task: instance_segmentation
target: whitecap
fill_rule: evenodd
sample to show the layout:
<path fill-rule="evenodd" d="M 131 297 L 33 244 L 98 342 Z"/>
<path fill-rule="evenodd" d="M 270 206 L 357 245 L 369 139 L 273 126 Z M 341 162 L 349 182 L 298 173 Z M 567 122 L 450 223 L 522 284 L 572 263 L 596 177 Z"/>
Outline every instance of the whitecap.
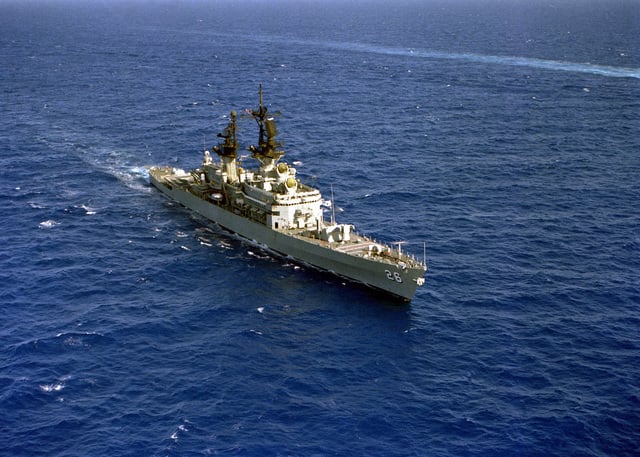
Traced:
<path fill-rule="evenodd" d="M 60 223 L 53 220 L 47 220 L 39 223 L 39 228 L 43 229 L 47 229 L 55 227 L 56 226 Z"/>
<path fill-rule="evenodd" d="M 170 439 L 174 441 L 178 441 L 179 436 L 179 432 L 181 432 L 185 433 L 189 431 L 186 425 L 184 425 L 190 423 L 186 418 L 183 422 L 185 423 L 179 425 L 176 431 L 175 431 L 170 435 Z"/>
<path fill-rule="evenodd" d="M 138 176 L 142 178 L 148 179 L 149 176 L 148 167 L 145 167 L 135 166 L 131 168 L 130 167 L 129 172 L 133 175 L 134 175 Z"/>
<path fill-rule="evenodd" d="M 43 384 L 39 386 L 40 389 L 45 392 L 58 392 L 64 389 L 65 385 L 62 383 L 55 383 L 53 384 Z"/>
<path fill-rule="evenodd" d="M 85 212 L 86 215 L 95 215 L 96 213 L 95 209 L 92 208 L 86 205 L 80 205 L 80 209 L 81 208 L 86 211 Z"/>
<path fill-rule="evenodd" d="M 259 313 L 263 313 L 264 311 L 264 307 L 258 307 L 257 310 Z"/>

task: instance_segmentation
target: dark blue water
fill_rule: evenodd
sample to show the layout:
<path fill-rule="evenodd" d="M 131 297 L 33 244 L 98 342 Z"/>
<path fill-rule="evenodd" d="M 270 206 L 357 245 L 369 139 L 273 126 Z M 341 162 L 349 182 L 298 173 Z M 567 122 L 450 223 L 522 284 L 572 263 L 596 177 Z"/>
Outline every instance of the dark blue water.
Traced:
<path fill-rule="evenodd" d="M 640 430 L 640 12 L 636 1 L 486 1 L 234 2 L 66 2 L 0 1 L 0 311 L 0 452 L 2 456 L 393 455 L 639 455 Z M 245 242 L 166 200 L 147 184 L 146 165 L 198 166 L 204 144 L 213 145 L 229 111 L 255 107 L 259 82 L 272 109 L 283 112 L 278 124 L 287 154 L 303 178 L 327 194 L 333 184 L 340 220 L 384 241 L 407 240 L 406 249 L 419 256 L 427 241 L 429 272 L 411 305 L 396 307 L 375 294 L 277 256 Z M 248 118 L 239 125 L 245 146 L 256 141 L 254 124 Z"/>

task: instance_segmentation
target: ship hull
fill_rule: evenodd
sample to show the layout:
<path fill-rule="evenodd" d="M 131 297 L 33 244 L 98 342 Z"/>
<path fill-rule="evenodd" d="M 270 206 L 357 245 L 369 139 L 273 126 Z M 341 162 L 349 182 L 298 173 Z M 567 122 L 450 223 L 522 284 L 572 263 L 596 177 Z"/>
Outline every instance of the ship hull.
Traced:
<path fill-rule="evenodd" d="M 410 268 L 351 255 L 283 230 L 273 230 L 264 225 L 241 216 L 200 198 L 182 187 L 168 185 L 160 178 L 150 172 L 150 182 L 163 193 L 180 204 L 225 228 L 245 238 L 266 246 L 272 250 L 301 262 L 373 288 L 391 297 L 407 302 L 412 299 L 424 273 L 423 268 Z"/>

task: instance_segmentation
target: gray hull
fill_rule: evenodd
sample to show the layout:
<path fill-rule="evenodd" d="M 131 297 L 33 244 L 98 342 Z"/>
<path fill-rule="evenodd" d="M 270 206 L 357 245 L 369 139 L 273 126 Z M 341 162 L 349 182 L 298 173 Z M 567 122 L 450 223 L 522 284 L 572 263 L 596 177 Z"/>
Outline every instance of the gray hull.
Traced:
<path fill-rule="evenodd" d="M 273 250 L 318 268 L 367 285 L 394 297 L 407 301 L 411 301 L 424 274 L 424 268 L 413 268 L 388 262 L 383 262 L 352 255 L 328 246 L 324 243 L 299 236 L 286 230 L 275 230 L 229 211 L 205 200 L 180 187 L 168 186 L 151 173 L 150 182 L 167 196 L 219 225 L 248 239 L 267 246 Z"/>

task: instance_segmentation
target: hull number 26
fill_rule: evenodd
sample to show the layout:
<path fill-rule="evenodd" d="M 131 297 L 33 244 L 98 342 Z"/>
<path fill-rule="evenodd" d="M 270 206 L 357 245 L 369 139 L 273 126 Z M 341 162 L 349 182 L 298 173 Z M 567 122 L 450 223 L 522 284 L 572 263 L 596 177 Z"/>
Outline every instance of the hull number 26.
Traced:
<path fill-rule="evenodd" d="M 387 270 L 385 270 L 386 276 L 388 280 L 397 281 L 395 282 L 401 283 L 403 282 L 402 278 L 400 275 L 397 271 L 392 273 L 391 271 Z"/>

